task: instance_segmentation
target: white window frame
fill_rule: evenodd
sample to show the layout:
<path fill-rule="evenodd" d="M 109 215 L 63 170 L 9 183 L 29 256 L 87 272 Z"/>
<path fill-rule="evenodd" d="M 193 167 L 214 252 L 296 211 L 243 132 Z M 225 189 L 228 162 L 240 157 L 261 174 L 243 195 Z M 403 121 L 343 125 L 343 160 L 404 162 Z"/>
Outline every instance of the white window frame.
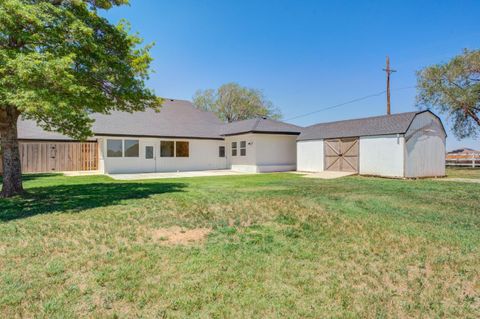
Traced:
<path fill-rule="evenodd" d="M 124 156 L 124 141 L 123 139 L 115 138 L 107 138 L 105 141 L 106 153 L 106 157 L 109 158 L 123 158 Z M 114 141 L 120 141 L 121 143 L 121 156 L 109 156 L 108 153 L 109 149 L 108 148 L 108 142 L 109 140 Z"/>
<path fill-rule="evenodd" d="M 247 152 L 246 153 L 247 143 L 246 141 L 240 141 L 240 156 L 246 156 Z M 244 146 L 241 145 L 244 144 Z M 243 155 L 242 153 L 243 150 Z"/>

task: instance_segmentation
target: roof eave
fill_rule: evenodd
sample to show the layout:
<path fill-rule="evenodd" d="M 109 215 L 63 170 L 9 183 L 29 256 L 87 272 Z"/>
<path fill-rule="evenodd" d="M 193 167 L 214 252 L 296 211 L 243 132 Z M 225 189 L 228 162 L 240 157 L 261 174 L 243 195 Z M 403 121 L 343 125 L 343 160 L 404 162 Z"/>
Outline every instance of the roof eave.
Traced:
<path fill-rule="evenodd" d="M 249 133 L 256 134 L 268 134 L 287 135 L 299 135 L 302 133 L 301 132 L 281 131 L 264 131 L 250 130 L 248 131 L 244 131 L 232 133 L 229 133 L 221 134 L 221 136 L 231 136 L 249 134 Z"/>

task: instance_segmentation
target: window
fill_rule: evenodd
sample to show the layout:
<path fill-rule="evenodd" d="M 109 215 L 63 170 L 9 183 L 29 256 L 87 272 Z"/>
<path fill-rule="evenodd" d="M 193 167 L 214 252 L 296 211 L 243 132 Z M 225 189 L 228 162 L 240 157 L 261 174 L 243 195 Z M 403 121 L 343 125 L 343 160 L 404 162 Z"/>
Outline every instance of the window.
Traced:
<path fill-rule="evenodd" d="M 246 156 L 246 141 L 241 141 L 240 144 L 240 155 L 242 156 Z"/>
<path fill-rule="evenodd" d="M 225 157 L 225 146 L 219 146 L 219 157 Z"/>
<path fill-rule="evenodd" d="M 172 141 L 161 141 L 161 151 L 160 153 L 161 157 L 173 157 L 174 155 L 174 142 Z"/>
<path fill-rule="evenodd" d="M 177 141 L 176 144 L 176 157 L 189 157 L 189 142 L 179 141 Z"/>
<path fill-rule="evenodd" d="M 232 148 L 232 156 L 237 156 L 237 142 L 232 142 L 231 146 Z"/>
<path fill-rule="evenodd" d="M 122 140 L 114 140 L 108 139 L 107 142 L 107 157 L 122 157 L 123 155 L 123 145 Z"/>
<path fill-rule="evenodd" d="M 154 157 L 154 147 L 152 146 L 146 146 L 145 149 L 145 158 L 148 159 L 153 159 Z"/>
<path fill-rule="evenodd" d="M 126 140 L 124 141 L 125 153 L 124 157 L 139 157 L 139 140 Z"/>

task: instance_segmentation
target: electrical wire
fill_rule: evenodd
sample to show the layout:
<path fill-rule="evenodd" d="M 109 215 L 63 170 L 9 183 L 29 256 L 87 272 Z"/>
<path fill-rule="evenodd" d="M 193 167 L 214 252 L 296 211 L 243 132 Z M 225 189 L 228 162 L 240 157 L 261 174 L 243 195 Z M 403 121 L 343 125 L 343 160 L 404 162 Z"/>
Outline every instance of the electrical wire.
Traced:
<path fill-rule="evenodd" d="M 321 112 L 332 109 L 364 100 L 374 97 L 380 96 L 386 93 L 386 90 L 384 90 L 379 92 L 371 94 L 357 98 L 344 102 L 326 107 L 321 109 L 296 116 L 287 119 L 284 121 L 287 121 L 304 117 Z M 405 87 L 394 89 L 392 89 L 392 91 L 396 91 L 414 88 L 416 88 L 416 86 L 407 86 L 409 87 Z"/>

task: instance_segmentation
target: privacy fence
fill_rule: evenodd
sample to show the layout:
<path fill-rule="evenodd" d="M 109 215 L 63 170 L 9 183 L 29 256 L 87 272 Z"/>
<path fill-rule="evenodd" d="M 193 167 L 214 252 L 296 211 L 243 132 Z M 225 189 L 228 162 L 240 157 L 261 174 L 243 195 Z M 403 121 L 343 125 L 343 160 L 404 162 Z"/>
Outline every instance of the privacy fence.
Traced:
<path fill-rule="evenodd" d="M 22 172 L 27 173 L 32 173 L 72 171 L 89 171 L 98 169 L 98 144 L 95 142 L 42 142 L 20 141 L 19 148 L 22 167 Z M 0 160 L 0 173 L 4 171 Z"/>

